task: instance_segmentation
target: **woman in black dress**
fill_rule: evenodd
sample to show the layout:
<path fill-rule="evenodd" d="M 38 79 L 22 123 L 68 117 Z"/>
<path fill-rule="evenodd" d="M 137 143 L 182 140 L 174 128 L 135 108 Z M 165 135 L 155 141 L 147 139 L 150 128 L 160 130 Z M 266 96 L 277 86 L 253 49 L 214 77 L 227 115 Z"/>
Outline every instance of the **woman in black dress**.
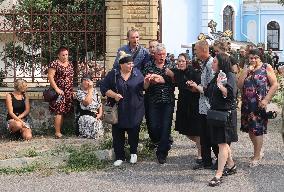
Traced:
<path fill-rule="evenodd" d="M 199 98 L 200 94 L 194 88 L 187 85 L 186 82 L 190 80 L 194 81 L 199 84 L 201 81 L 201 70 L 191 65 L 188 65 L 189 61 L 188 56 L 182 52 L 178 57 L 177 66 L 178 64 L 178 69 L 173 69 L 173 77 L 179 90 L 176 115 L 175 130 L 181 134 L 185 135 L 190 139 L 196 143 L 198 149 L 197 162 L 202 162 L 200 140 L 200 132 L 199 103 Z"/>
<path fill-rule="evenodd" d="M 214 178 L 209 182 L 209 185 L 214 187 L 221 183 L 221 179 L 223 175 L 230 175 L 236 173 L 236 166 L 232 158 L 232 152 L 230 147 L 230 143 L 238 141 L 237 130 L 237 122 L 236 99 L 237 88 L 235 75 L 231 71 L 231 64 L 230 59 L 228 55 L 224 53 L 220 53 L 215 56 L 212 66 L 212 70 L 215 72 L 215 76 L 210 83 L 206 89 L 202 87 L 193 82 L 190 82 L 190 85 L 196 88 L 201 92 L 203 92 L 209 99 L 210 104 L 212 110 L 223 111 L 228 111 L 230 115 L 228 121 L 225 126 L 215 126 L 209 123 L 208 124 L 210 132 L 211 144 L 218 144 L 219 149 L 218 160 L 218 169 L 216 173 Z M 221 70 L 226 74 L 226 78 L 227 82 L 222 82 L 223 78 L 219 74 Z M 225 164 L 227 166 L 225 169 Z"/>

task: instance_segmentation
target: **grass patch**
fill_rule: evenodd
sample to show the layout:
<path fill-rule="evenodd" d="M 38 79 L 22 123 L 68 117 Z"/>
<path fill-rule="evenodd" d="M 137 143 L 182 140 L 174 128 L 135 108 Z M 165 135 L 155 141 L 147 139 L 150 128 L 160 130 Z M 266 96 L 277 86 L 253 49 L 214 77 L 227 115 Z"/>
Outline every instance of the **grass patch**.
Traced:
<path fill-rule="evenodd" d="M 279 84 L 279 88 L 276 92 L 272 99 L 272 102 L 277 104 L 277 105 L 281 106 L 283 105 L 284 97 L 284 80 L 282 76 L 278 74 L 277 75 L 276 74 L 277 80 Z"/>
<path fill-rule="evenodd" d="M 112 142 L 113 144 L 112 138 L 107 138 L 103 140 L 100 144 L 98 148 L 99 150 L 112 149 Z"/>
<path fill-rule="evenodd" d="M 4 168 L 0 168 L 0 174 L 21 174 L 34 172 L 37 168 L 37 166 L 35 165 L 30 165 L 25 167 L 19 168 L 10 168 L 12 167 Z"/>
<path fill-rule="evenodd" d="M 28 149 L 25 153 L 24 156 L 27 157 L 35 157 L 39 155 L 37 151 L 36 150 L 31 148 L 32 149 Z"/>
<path fill-rule="evenodd" d="M 96 147 L 89 145 L 85 144 L 87 145 L 83 145 L 78 149 L 77 149 L 70 151 L 70 153 L 66 166 L 65 166 L 61 169 L 65 172 L 74 172 L 94 170 L 103 169 L 109 164 L 109 162 L 104 160 L 99 160 L 96 155 L 95 152 L 97 150 Z"/>

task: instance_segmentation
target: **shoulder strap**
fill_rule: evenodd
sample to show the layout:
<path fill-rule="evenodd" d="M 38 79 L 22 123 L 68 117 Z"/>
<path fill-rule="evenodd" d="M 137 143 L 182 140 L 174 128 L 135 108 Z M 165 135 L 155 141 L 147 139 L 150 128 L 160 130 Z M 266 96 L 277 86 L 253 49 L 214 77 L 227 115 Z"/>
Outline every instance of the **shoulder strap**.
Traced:
<path fill-rule="evenodd" d="M 116 75 L 117 77 L 116 70 L 117 69 L 114 69 L 114 79 L 116 92 L 118 93 L 117 82 L 117 78 Z"/>

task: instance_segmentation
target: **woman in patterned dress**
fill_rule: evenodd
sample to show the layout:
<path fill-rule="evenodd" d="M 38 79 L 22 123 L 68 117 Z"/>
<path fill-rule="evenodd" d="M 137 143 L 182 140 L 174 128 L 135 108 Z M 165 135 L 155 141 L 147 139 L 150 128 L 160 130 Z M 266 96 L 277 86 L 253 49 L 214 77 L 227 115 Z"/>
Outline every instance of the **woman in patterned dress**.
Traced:
<path fill-rule="evenodd" d="M 254 147 L 254 155 L 251 160 L 250 166 L 253 167 L 259 165 L 259 161 L 261 160 L 262 156 L 261 152 L 263 143 L 263 134 L 267 134 L 267 125 L 268 119 L 266 115 L 266 106 L 271 100 L 273 96 L 278 88 L 277 80 L 272 66 L 266 63 L 262 63 L 260 57 L 260 53 L 258 49 L 254 49 L 249 51 L 249 66 L 244 68 L 239 78 L 238 82 L 238 86 L 242 91 L 241 123 L 241 131 L 248 132 Z"/>
<path fill-rule="evenodd" d="M 83 76 L 81 85 L 81 89 L 79 89 L 76 95 L 77 98 L 80 103 L 79 116 L 78 122 L 79 128 L 79 133 L 81 137 L 90 138 L 94 138 L 92 139 L 98 138 L 98 137 L 103 135 L 103 130 L 102 121 L 100 120 L 102 116 L 102 107 L 101 100 L 96 89 L 95 89 L 93 85 L 92 76 L 87 74 Z"/>
<path fill-rule="evenodd" d="M 67 114 L 72 109 L 73 101 L 73 77 L 74 73 L 72 64 L 68 61 L 68 49 L 65 47 L 60 47 L 57 52 L 58 56 L 58 59 L 50 63 L 48 70 L 48 79 L 50 83 L 50 85 L 56 92 L 60 97 L 55 101 L 51 101 L 49 104 L 49 108 L 51 112 L 55 115 L 55 119 L 54 123 L 55 129 L 55 138 L 62 138 L 61 129 L 63 122 L 63 115 Z"/>

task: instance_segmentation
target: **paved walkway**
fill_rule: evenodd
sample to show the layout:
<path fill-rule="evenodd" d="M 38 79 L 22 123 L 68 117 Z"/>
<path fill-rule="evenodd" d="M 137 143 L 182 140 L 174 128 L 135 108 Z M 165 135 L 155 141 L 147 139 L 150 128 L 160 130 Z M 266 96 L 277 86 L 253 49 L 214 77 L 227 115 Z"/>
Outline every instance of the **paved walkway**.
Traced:
<path fill-rule="evenodd" d="M 186 138 L 180 135 L 174 134 L 174 144 L 169 156 L 167 164 L 163 165 L 159 165 L 156 161 L 147 161 L 139 162 L 134 166 L 127 163 L 120 168 L 115 168 L 111 167 L 105 171 L 93 172 L 71 173 L 72 174 L 57 173 L 49 176 L 45 176 L 34 173 L 23 175 L 0 175 L 0 191 L 57 191 L 131 191 L 154 191 L 160 192 L 187 191 L 191 192 L 200 191 L 224 191 L 243 192 L 247 191 L 254 192 L 284 192 L 284 147 L 280 131 L 281 120 L 278 116 L 275 120 L 270 121 L 269 126 L 264 145 L 264 158 L 260 167 L 248 168 L 248 162 L 249 158 L 252 154 L 252 146 L 247 134 L 239 132 L 239 142 L 232 144 L 234 158 L 238 167 L 238 174 L 224 178 L 224 182 L 221 186 L 213 188 L 207 186 L 208 182 L 213 176 L 215 172 L 208 170 L 201 170 L 195 171 L 191 169 L 194 164 L 194 155 L 197 151 L 193 144 Z"/>

